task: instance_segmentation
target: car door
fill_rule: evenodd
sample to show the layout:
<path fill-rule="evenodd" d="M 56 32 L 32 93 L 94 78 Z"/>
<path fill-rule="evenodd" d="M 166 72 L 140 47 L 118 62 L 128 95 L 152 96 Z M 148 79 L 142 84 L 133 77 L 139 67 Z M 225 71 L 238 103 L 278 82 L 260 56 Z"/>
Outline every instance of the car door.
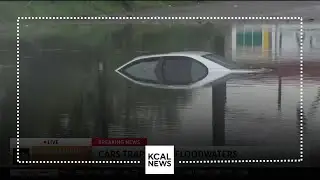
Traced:
<path fill-rule="evenodd" d="M 189 85 L 201 80 L 207 76 L 208 75 L 208 71 L 207 67 L 203 65 L 203 64 L 192 58 L 184 56 L 165 56 L 164 58 L 163 56 L 162 73 L 162 79 L 164 84 L 169 85 Z"/>

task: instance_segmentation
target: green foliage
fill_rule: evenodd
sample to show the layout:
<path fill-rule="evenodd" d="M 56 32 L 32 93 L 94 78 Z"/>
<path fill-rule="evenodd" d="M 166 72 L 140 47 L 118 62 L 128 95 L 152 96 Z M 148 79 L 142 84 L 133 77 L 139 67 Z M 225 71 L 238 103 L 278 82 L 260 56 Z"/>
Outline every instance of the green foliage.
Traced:
<path fill-rule="evenodd" d="M 126 9 L 125 10 L 123 1 L 4 1 L 0 3 L 0 22 L 6 22 L 15 21 L 18 16 L 95 16 L 108 15 L 117 13 L 125 13 Z M 129 5 L 133 11 L 139 11 L 152 8 L 162 8 L 170 6 L 174 6 L 190 4 L 190 2 L 186 1 L 128 1 Z"/>

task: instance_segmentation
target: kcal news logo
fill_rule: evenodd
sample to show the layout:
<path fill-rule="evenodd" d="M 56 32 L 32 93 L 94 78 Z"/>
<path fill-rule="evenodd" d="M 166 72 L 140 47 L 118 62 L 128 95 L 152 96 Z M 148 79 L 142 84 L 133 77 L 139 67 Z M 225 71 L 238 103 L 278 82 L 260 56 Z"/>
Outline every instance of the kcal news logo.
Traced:
<path fill-rule="evenodd" d="M 146 156 L 145 154 L 145 174 L 174 174 L 174 146 L 155 146 L 149 145 L 145 147 Z"/>

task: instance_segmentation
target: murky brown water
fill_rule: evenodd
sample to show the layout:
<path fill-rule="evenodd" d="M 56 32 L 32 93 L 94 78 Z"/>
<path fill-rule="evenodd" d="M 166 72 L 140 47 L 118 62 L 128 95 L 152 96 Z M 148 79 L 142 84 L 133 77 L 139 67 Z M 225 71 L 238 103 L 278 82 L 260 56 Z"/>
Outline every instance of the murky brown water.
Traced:
<path fill-rule="evenodd" d="M 279 50 L 270 48 L 276 46 L 272 39 L 273 35 L 261 33 L 261 25 L 256 25 L 250 29 L 257 29 L 257 35 L 238 34 L 238 38 L 247 38 L 247 44 L 242 40 L 242 45 L 238 43 L 238 50 L 232 50 L 233 45 L 232 28 L 206 25 L 139 25 L 88 25 L 49 24 L 52 29 L 45 31 L 43 25 L 34 30 L 30 24 L 27 28 L 23 23 L 21 30 L 20 97 L 21 104 L 20 123 L 20 137 L 147 137 L 150 144 L 169 144 L 193 146 L 223 145 L 232 146 L 275 146 L 284 147 L 293 153 L 291 158 L 299 158 L 299 126 L 297 114 L 297 108 L 299 101 L 300 84 L 298 66 L 297 64 L 281 71 L 266 74 L 238 76 L 216 85 L 190 90 L 164 90 L 140 86 L 128 81 L 114 72 L 117 67 L 141 54 L 188 50 L 214 51 L 226 57 L 240 60 L 248 60 L 255 64 L 267 64 L 278 59 L 295 61 L 299 59 L 298 54 L 294 55 L 295 47 L 286 49 L 277 45 Z M 320 112 L 319 108 L 320 96 L 320 77 L 316 66 L 310 66 L 304 80 L 305 135 L 306 139 L 305 148 L 310 152 L 316 152 L 320 145 Z M 15 137 L 16 133 L 16 109 L 15 68 L 2 68 L 0 75 L 0 103 L 1 142 L 6 143 L 8 137 Z M 292 44 L 296 39 L 293 29 L 286 33 L 282 33 L 282 44 Z M 315 42 L 320 36 L 315 36 L 308 58 L 317 63 L 317 47 Z M 98 62 L 106 62 L 106 79 L 99 79 L 98 70 Z M 14 52 L 10 50 L 13 56 L 11 57 L 7 51 L 0 52 L 8 59 L 1 60 L 7 64 L 9 58 L 14 58 Z M 267 44 L 262 37 L 271 39 Z M 273 56 L 281 51 L 281 55 Z M 3 43 L 2 49 L 7 49 Z"/>

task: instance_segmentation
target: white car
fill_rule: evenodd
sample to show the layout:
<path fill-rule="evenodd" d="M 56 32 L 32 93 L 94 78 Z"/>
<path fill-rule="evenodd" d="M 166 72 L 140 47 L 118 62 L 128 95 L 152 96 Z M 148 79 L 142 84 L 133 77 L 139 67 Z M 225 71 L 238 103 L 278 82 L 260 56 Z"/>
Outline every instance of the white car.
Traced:
<path fill-rule="evenodd" d="M 144 86 L 148 86 L 157 88 L 172 89 L 190 89 L 200 87 L 221 80 L 227 80 L 230 74 L 265 72 L 265 69 L 241 69 L 233 62 L 227 61 L 222 57 L 213 53 L 197 51 L 183 51 L 181 52 L 173 52 L 164 54 L 146 55 L 137 57 L 115 70 L 119 74 L 129 80 L 137 84 Z"/>

